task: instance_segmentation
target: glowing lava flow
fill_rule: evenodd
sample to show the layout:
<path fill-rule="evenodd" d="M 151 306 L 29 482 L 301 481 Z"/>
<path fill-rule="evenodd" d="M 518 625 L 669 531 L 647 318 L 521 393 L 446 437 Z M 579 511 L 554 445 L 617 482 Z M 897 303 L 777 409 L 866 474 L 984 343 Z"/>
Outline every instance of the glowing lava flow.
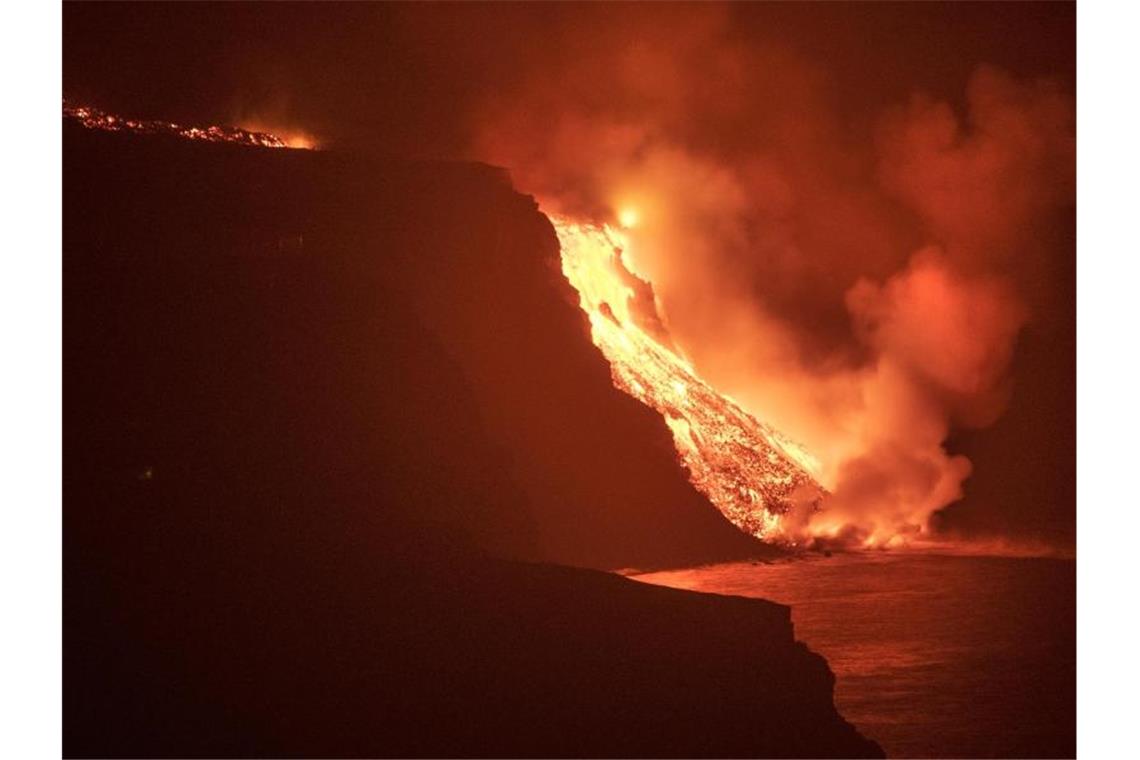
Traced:
<path fill-rule="evenodd" d="M 625 244 L 622 233 L 608 226 L 583 225 L 556 217 L 552 218 L 560 243 L 563 273 L 580 295 L 580 304 L 590 320 L 592 339 L 610 363 L 614 385 L 661 414 L 672 432 L 676 448 L 693 484 L 738 528 L 761 539 L 790 544 L 797 543 L 798 531 L 826 494 L 813 475 L 819 465 L 804 449 L 753 417 L 703 381 L 683 358 L 651 335 L 653 326 L 637 307 L 638 289 L 644 299 L 650 288 L 629 272 L 620 258 Z"/>
<path fill-rule="evenodd" d="M 212 142 L 227 142 L 253 146 L 276 148 L 313 148 L 311 139 L 305 138 L 287 141 L 273 134 L 223 126 L 185 127 L 174 123 L 152 120 L 125 119 L 89 106 L 74 106 L 64 102 L 63 107 L 63 117 L 75 120 L 85 127 L 107 131 L 126 131 L 144 134 L 166 134 L 188 139 Z"/>

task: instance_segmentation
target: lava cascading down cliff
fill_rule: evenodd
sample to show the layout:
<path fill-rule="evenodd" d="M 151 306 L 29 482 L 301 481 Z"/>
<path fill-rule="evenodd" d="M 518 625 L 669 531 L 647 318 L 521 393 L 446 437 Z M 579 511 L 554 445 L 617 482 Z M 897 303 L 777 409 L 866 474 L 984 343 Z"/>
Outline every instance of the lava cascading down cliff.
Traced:
<path fill-rule="evenodd" d="M 685 359 L 669 346 L 651 307 L 638 309 L 638 299 L 645 300 L 650 286 L 631 273 L 621 258 L 627 243 L 621 231 L 607 225 L 580 224 L 555 215 L 552 220 L 559 239 L 563 273 L 579 294 L 581 307 L 590 320 L 592 340 L 610 363 L 615 386 L 660 413 L 673 434 L 675 445 L 692 482 L 736 527 L 763 540 L 795 545 L 800 539 L 799 531 L 827 494 L 816 478 L 819 463 L 803 448 L 744 411 L 739 405 L 704 382 Z"/>

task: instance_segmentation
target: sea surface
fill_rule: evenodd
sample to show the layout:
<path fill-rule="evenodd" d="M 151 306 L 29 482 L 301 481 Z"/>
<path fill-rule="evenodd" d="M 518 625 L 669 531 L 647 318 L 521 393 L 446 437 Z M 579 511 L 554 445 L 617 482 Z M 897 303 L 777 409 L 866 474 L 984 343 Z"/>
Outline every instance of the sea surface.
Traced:
<path fill-rule="evenodd" d="M 797 638 L 825 657 L 836 675 L 835 701 L 841 714 L 865 735 L 879 742 L 890 757 L 1075 757 L 1076 621 L 1076 563 L 1070 560 L 910 554 L 875 552 L 813 557 L 769 563 L 734 563 L 630 576 L 640 581 L 707 592 L 764 598 L 790 605 Z"/>

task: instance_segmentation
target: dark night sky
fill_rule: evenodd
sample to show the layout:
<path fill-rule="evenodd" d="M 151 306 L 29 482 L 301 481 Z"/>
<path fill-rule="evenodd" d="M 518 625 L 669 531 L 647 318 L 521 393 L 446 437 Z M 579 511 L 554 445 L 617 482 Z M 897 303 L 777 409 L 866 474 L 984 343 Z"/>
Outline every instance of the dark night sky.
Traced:
<path fill-rule="evenodd" d="M 528 66 L 559 56 L 558 36 L 590 35 L 616 17 L 631 19 L 628 29 L 636 36 L 639 16 L 654 13 L 643 8 L 611 6 L 597 9 L 560 5 L 443 4 L 413 8 L 379 4 L 202 3 L 66 3 L 64 18 L 64 95 L 147 116 L 200 121 L 231 118 L 241 109 L 277 111 L 336 141 L 346 141 L 398 152 L 457 153 L 466 147 L 468 111 L 482 96 L 518 79 Z M 746 41 L 779 41 L 823 66 L 846 119 L 858 124 L 918 89 L 945 99 L 960 99 L 965 83 L 977 63 L 992 63 L 1020 77 L 1053 77 L 1075 89 L 1075 5 L 1067 3 L 818 3 L 743 4 L 732 9 L 732 34 Z"/>
<path fill-rule="evenodd" d="M 705 60 L 707 48 L 688 48 L 690 7 L 524 5 L 140 4 L 66 3 L 64 15 L 64 96 L 126 115 L 169 119 L 190 124 L 233 123 L 250 117 L 315 133 L 323 144 L 399 156 L 483 159 L 510 164 L 517 153 L 487 150 L 486 117 L 520 110 L 539 127 L 566 114 L 545 112 L 564 89 L 581 113 L 636 117 L 637 108 L 615 98 L 623 89 L 588 66 L 632 47 L 648 49 L 650 58 L 677 45 L 683 78 Z M 791 60 L 786 71 L 741 75 L 757 110 L 725 107 L 725 119 L 717 122 L 721 82 L 709 78 L 708 108 L 697 114 L 648 109 L 686 146 L 733 161 L 747 154 L 752 141 L 778 151 L 785 143 L 767 133 L 766 110 L 789 114 L 826 134 L 820 142 L 860 167 L 870 163 L 884 113 L 920 92 L 959 111 L 967 107 L 966 91 L 980 64 L 996 67 L 1020 83 L 1046 78 L 1067 98 L 1075 97 L 1075 4 L 1064 3 L 747 4 L 710 12 L 718 31 L 710 36 L 768 63 Z M 1046 539 L 1070 545 L 1075 533 L 1075 196 L 1053 199 L 1032 226 L 1032 245 L 1022 237 L 995 266 L 1018 287 L 1033 316 L 1018 340 L 1012 364 L 1012 399 L 1002 418 L 985 429 L 953 433 L 947 446 L 975 463 L 964 501 L 945 509 L 938 524 L 948 530 Z M 932 227 L 894 207 L 800 244 L 808 254 L 847 245 L 866 227 L 876 228 L 908 251 L 929 241 Z M 831 306 L 780 304 L 782 316 L 823 326 L 802 329 L 812 352 L 836 351 Z M 826 161 L 826 152 L 796 144 L 786 151 L 792 187 Z M 1030 171 L 1014 178 L 1020 187 L 1048 183 L 1053 175 Z M 901 263 L 892 262 L 859 270 L 881 276 Z M 597 80 L 597 96 L 583 95 L 582 78 Z M 851 183 L 873 186 L 876 174 L 868 170 Z M 814 219 L 833 216 L 815 200 Z"/>

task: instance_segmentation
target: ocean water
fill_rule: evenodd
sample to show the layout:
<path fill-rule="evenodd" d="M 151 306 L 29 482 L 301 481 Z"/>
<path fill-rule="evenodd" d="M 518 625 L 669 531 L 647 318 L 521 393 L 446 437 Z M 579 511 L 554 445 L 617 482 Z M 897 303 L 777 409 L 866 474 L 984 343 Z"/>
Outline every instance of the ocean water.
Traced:
<path fill-rule="evenodd" d="M 836 676 L 836 705 L 843 716 L 882 746 L 890 757 L 1075 757 L 1076 621 L 1076 563 L 1070 560 L 905 554 L 875 552 L 821 556 L 763 564 L 735 563 L 631 576 L 640 581 L 708 592 L 765 598 L 790 605 L 797 638 L 827 659 Z"/>

